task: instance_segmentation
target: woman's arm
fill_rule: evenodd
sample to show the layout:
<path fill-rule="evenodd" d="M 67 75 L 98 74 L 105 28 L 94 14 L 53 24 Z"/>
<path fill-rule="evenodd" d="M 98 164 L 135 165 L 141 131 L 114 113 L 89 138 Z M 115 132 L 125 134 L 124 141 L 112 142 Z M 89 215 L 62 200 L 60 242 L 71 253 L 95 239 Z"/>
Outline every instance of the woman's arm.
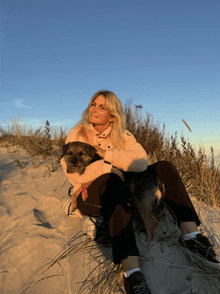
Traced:
<path fill-rule="evenodd" d="M 106 150 L 104 158 L 104 161 L 107 162 L 111 163 L 112 166 L 124 171 L 129 171 L 140 172 L 146 170 L 148 165 L 147 153 L 146 152 L 141 145 L 137 142 L 135 138 L 130 132 L 126 131 L 123 133 L 125 143 L 124 145 L 124 149 L 119 150 L 115 148 L 116 149 L 110 150 Z"/>

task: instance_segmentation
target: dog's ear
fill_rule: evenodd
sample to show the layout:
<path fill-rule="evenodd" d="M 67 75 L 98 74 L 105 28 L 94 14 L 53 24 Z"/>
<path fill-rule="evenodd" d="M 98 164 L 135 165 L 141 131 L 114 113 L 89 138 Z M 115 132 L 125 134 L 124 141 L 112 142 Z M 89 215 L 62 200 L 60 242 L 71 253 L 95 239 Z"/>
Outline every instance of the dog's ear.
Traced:
<path fill-rule="evenodd" d="M 130 172 L 130 176 L 131 177 L 127 176 L 127 181 L 129 177 L 129 186 L 130 190 L 135 197 L 139 200 L 140 200 L 143 192 L 145 188 L 145 179 L 141 174 L 141 173 Z"/>
<path fill-rule="evenodd" d="M 88 144 L 86 144 L 86 151 L 90 154 L 91 154 L 92 157 L 94 157 L 97 152 L 96 148 Z"/>
<path fill-rule="evenodd" d="M 65 144 L 62 148 L 61 154 L 60 158 L 62 158 L 66 152 L 66 151 L 68 147 L 68 144 L 70 143 Z"/>
<path fill-rule="evenodd" d="M 143 184 L 141 180 L 137 178 L 136 179 L 132 179 L 132 181 L 130 183 L 130 189 L 132 193 L 138 196 L 140 196 L 143 186 Z"/>

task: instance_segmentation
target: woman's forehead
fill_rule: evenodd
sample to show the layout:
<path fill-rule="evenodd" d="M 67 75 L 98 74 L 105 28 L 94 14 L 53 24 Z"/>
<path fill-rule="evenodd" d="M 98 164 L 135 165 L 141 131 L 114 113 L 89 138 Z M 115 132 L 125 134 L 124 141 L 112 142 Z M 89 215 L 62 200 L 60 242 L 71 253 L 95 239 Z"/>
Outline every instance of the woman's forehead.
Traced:
<path fill-rule="evenodd" d="M 105 105 L 105 97 L 102 95 L 100 95 L 98 96 L 92 101 L 97 103 L 100 104 Z"/>

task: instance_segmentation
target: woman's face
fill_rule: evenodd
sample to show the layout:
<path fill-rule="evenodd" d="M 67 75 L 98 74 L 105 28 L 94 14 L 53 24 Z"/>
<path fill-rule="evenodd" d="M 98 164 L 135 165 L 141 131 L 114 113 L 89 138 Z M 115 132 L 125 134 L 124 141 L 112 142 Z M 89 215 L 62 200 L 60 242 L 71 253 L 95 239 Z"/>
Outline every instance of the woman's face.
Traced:
<path fill-rule="evenodd" d="M 111 115 L 107 112 L 105 104 L 105 97 L 102 95 L 100 95 L 96 97 L 96 98 L 92 103 L 91 107 L 89 109 L 89 122 L 95 125 L 100 125 L 108 127 L 109 125 L 114 119 Z"/>

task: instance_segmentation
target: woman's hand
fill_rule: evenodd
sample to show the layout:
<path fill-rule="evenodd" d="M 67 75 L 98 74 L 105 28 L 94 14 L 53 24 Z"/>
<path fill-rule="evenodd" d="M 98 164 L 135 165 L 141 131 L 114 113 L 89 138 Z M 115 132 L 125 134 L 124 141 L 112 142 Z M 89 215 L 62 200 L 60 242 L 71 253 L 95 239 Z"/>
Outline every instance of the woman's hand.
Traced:
<path fill-rule="evenodd" d="M 96 145 L 93 146 L 97 149 L 97 154 L 100 154 L 98 155 L 104 158 L 106 153 L 107 152 L 98 146 Z"/>

